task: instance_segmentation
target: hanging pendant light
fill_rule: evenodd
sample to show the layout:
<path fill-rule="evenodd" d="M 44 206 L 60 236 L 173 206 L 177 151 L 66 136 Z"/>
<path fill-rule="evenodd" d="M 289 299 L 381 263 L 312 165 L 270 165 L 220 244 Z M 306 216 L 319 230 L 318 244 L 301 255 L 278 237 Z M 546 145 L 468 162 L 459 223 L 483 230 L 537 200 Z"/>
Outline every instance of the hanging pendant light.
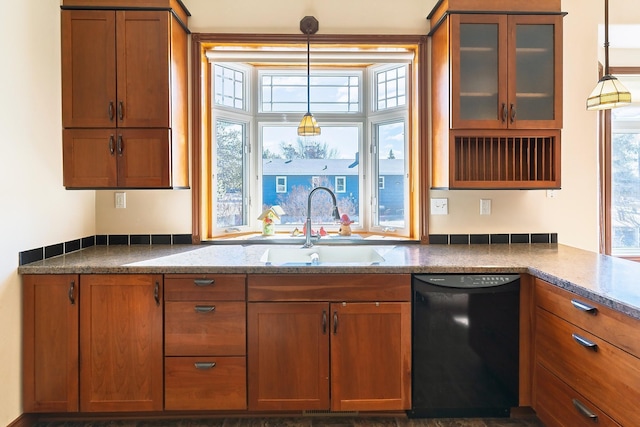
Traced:
<path fill-rule="evenodd" d="M 587 110 L 601 110 L 610 109 L 630 104 L 631 102 L 631 94 L 617 78 L 609 73 L 609 60 L 608 19 L 608 0 L 605 0 L 605 18 L 604 29 L 605 41 L 604 45 L 605 51 L 605 62 L 604 75 L 599 81 L 597 85 L 590 95 L 587 100 Z"/>
<path fill-rule="evenodd" d="M 319 28 L 319 24 L 316 18 L 312 16 L 305 16 L 300 22 L 300 30 L 307 35 L 307 112 L 301 120 L 297 131 L 299 136 L 315 136 L 321 134 L 321 130 L 315 119 L 310 111 L 310 35 L 316 33 Z"/>

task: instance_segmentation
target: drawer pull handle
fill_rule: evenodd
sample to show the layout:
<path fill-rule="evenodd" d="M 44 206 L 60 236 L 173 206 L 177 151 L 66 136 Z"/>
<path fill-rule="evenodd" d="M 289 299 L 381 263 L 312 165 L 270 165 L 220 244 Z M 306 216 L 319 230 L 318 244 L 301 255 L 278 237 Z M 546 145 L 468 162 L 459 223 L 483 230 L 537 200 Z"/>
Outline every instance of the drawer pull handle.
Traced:
<path fill-rule="evenodd" d="M 579 344 L 594 351 L 597 351 L 598 345 L 595 343 L 577 334 L 573 333 L 572 336 L 575 341 Z"/>
<path fill-rule="evenodd" d="M 202 370 L 211 369 L 215 367 L 217 363 L 213 362 L 195 362 L 194 365 L 196 369 Z"/>
<path fill-rule="evenodd" d="M 574 307 L 582 311 L 586 312 L 590 314 L 595 315 L 597 314 L 597 308 L 589 305 L 580 301 L 573 299 L 572 298 L 571 302 Z"/>
<path fill-rule="evenodd" d="M 333 316 L 333 333 L 334 335 L 337 334 L 338 324 L 338 315 L 337 311 L 334 311 Z"/>
<path fill-rule="evenodd" d="M 581 414 L 590 419 L 594 422 L 598 422 L 598 415 L 593 412 L 587 407 L 577 399 L 572 399 L 572 402 L 574 406 Z"/>
<path fill-rule="evenodd" d="M 212 279 L 195 279 L 194 282 L 195 285 L 201 287 L 213 285 L 216 282 Z"/>
<path fill-rule="evenodd" d="M 194 307 L 195 311 L 199 313 L 209 313 L 215 311 L 215 306 L 198 306 L 198 305 Z"/>

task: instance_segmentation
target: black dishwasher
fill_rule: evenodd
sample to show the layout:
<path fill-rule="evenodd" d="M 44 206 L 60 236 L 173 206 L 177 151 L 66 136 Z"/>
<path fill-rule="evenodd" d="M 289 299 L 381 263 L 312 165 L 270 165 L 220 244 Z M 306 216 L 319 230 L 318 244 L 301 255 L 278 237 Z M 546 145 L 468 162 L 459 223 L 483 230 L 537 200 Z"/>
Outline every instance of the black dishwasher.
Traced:
<path fill-rule="evenodd" d="M 518 274 L 415 274 L 412 280 L 413 293 L 412 344 L 412 408 L 408 413 L 408 417 L 506 417 L 510 415 L 510 408 L 518 406 L 520 280 Z"/>

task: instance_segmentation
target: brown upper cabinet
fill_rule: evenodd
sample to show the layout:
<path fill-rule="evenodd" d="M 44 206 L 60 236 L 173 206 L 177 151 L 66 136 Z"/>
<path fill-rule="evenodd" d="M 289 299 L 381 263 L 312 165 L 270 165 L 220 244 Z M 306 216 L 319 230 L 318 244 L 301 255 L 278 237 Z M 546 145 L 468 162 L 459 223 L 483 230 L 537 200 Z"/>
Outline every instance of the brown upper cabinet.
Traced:
<path fill-rule="evenodd" d="M 64 1 L 62 7 L 62 97 L 64 185 L 69 188 L 179 188 L 188 186 L 187 93 L 187 45 L 186 10 L 171 10 L 172 2 L 156 0 L 137 5 L 134 11 L 117 1 L 104 5 L 86 1 Z M 136 129 L 134 139 L 126 131 Z M 159 139 L 158 132 L 162 130 L 164 135 Z M 135 146 L 138 152 L 131 152 Z"/>
<path fill-rule="evenodd" d="M 481 9 L 465 0 L 440 1 L 429 16 L 431 26 L 433 169 L 432 188 L 560 188 L 560 130 L 562 126 L 562 13 L 559 9 L 560 2 L 546 1 L 533 5 L 520 1 L 494 1 L 481 4 Z"/>

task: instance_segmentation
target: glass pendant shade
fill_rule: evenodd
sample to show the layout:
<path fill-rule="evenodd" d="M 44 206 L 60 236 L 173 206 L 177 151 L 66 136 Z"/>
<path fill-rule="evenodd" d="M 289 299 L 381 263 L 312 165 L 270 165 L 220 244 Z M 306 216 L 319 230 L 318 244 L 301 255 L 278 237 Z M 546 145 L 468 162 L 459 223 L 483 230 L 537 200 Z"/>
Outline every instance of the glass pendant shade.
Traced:
<path fill-rule="evenodd" d="M 321 134 L 321 129 L 313 116 L 309 111 L 303 117 L 298 127 L 297 132 L 299 136 L 316 136 Z"/>
<path fill-rule="evenodd" d="M 630 104 L 631 102 L 631 94 L 618 79 L 614 76 L 607 74 L 600 79 L 597 85 L 590 95 L 587 100 L 587 110 L 602 110 L 614 108 Z"/>
<path fill-rule="evenodd" d="M 627 105 L 632 103 L 631 94 L 619 80 L 609 72 L 609 38 L 608 34 L 609 20 L 609 0 L 605 0 L 604 27 L 604 44 L 605 58 L 604 75 L 599 81 L 595 88 L 589 96 L 587 100 L 587 110 L 605 110 Z"/>

